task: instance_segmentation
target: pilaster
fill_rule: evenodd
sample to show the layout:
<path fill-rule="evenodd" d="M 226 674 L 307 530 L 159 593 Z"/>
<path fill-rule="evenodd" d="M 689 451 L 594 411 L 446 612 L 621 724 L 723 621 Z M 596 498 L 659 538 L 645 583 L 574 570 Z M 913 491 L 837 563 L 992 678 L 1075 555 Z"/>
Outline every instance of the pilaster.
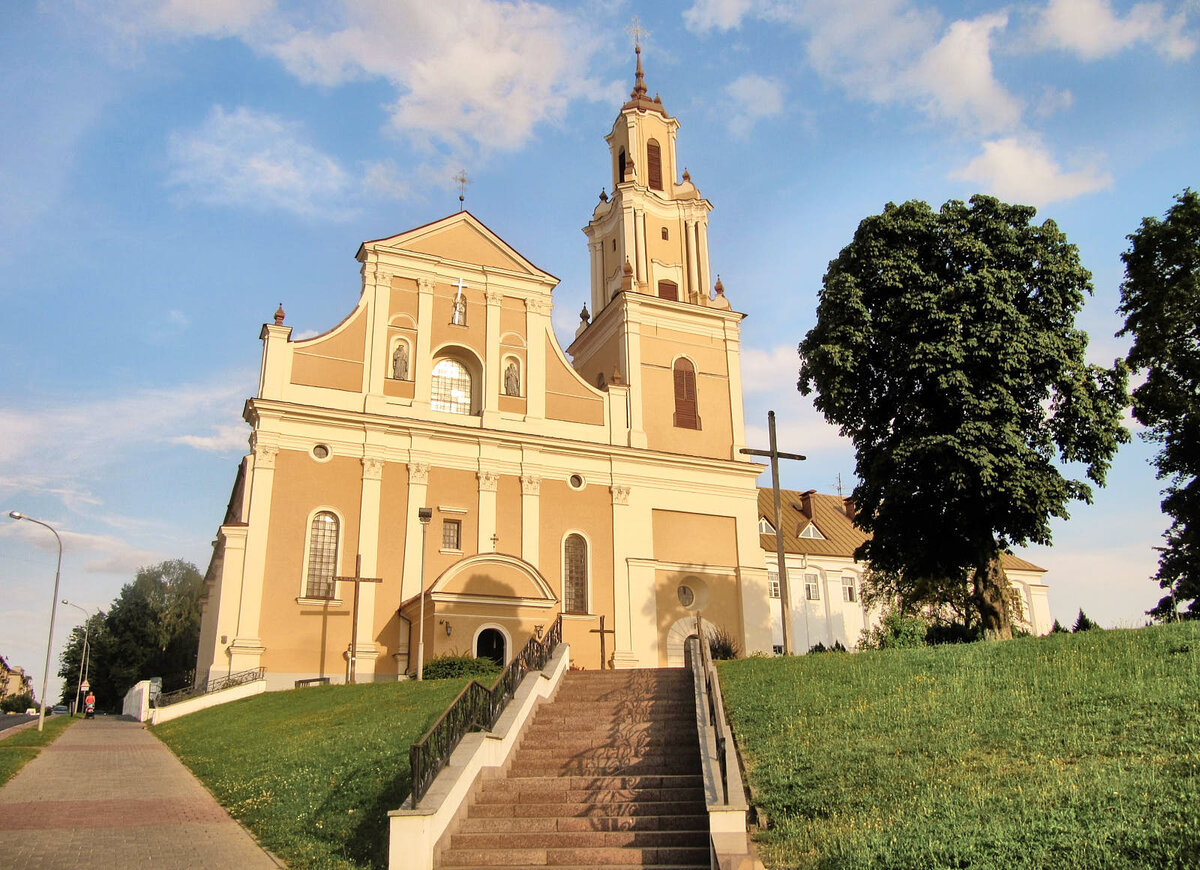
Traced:
<path fill-rule="evenodd" d="M 431 335 L 432 329 L 434 284 L 431 279 L 421 278 L 418 282 L 418 307 L 416 345 L 416 351 L 410 364 L 410 375 L 414 380 L 414 407 L 428 410 L 431 400 L 431 381 L 430 374 L 432 367 Z"/>
<path fill-rule="evenodd" d="M 503 364 L 500 354 L 500 329 L 502 293 L 492 289 L 485 289 L 486 309 L 485 370 L 482 413 L 484 426 L 488 426 L 492 416 L 498 412 L 500 385 L 504 375 Z"/>
<path fill-rule="evenodd" d="M 525 375 L 525 382 L 527 394 L 527 418 L 535 421 L 545 419 L 546 397 L 546 337 L 549 333 L 552 302 L 548 297 L 531 297 L 526 300 L 527 368 Z"/>
<path fill-rule="evenodd" d="M 430 463 L 411 460 L 408 464 L 408 516 L 406 520 L 406 541 L 414 543 L 405 547 L 401 600 L 406 601 L 419 593 L 422 588 L 421 564 L 422 560 L 422 525 L 419 520 L 417 510 L 422 507 L 428 507 L 427 494 Z"/>
<path fill-rule="evenodd" d="M 630 486 L 613 484 L 610 488 L 612 499 L 613 564 L 616 569 L 614 579 L 614 604 L 615 626 L 613 664 L 615 668 L 634 668 L 640 666 L 640 660 L 633 648 L 634 643 L 633 634 L 635 616 L 632 612 L 630 594 L 630 574 L 626 559 L 628 555 L 626 550 L 632 516 L 629 506 Z M 637 619 L 644 618 L 638 614 Z"/>
<path fill-rule="evenodd" d="M 256 431 L 254 438 L 250 486 L 250 493 L 244 569 L 241 578 L 236 635 L 231 645 L 231 665 L 241 670 L 257 667 L 263 650 L 259 627 L 266 570 L 266 557 L 275 465 L 279 447 L 263 442 Z"/>
<path fill-rule="evenodd" d="M 497 508 L 497 495 L 499 479 L 499 474 L 494 471 L 481 469 L 477 474 L 478 484 L 478 528 L 477 553 L 485 553 L 495 550 L 495 545 L 492 539 L 496 532 Z"/>
<path fill-rule="evenodd" d="M 520 479 L 522 492 L 521 506 L 522 510 L 522 537 L 521 558 L 535 567 L 539 566 L 540 530 L 540 476 L 529 474 L 522 474 Z"/>
<path fill-rule="evenodd" d="M 378 553 L 382 476 L 384 461 L 382 457 L 368 454 L 361 458 L 362 471 L 358 549 L 361 560 L 362 577 L 378 577 Z M 355 651 L 357 659 L 372 661 L 378 656 L 378 650 L 374 637 L 374 626 L 376 583 L 359 583 L 357 593 L 359 597 L 358 624 L 354 627 Z"/>

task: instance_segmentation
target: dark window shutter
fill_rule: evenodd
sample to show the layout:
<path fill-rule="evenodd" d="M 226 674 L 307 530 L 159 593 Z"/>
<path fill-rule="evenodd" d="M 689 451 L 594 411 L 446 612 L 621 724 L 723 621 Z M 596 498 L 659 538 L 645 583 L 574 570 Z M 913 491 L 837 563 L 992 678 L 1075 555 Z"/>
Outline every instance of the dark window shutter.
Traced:
<path fill-rule="evenodd" d="M 700 423 L 697 408 L 695 372 L 691 363 L 685 359 L 680 359 L 674 365 L 674 391 L 675 403 L 674 426 L 681 428 L 700 429 Z"/>
<path fill-rule="evenodd" d="M 663 190 L 662 170 L 661 159 L 661 152 L 659 144 L 654 140 L 649 140 L 647 147 L 648 169 L 648 184 L 651 189 L 659 190 Z"/>
<path fill-rule="evenodd" d="M 668 299 L 674 301 L 678 301 L 679 297 L 678 290 L 678 285 L 671 281 L 664 280 L 659 282 L 658 287 L 658 294 L 660 298 Z"/>

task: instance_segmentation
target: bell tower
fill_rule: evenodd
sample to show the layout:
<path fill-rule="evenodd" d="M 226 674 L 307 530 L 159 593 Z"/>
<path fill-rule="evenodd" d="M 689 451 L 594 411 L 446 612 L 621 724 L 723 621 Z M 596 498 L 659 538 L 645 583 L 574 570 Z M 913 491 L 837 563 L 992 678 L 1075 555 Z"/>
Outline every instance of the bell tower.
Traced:
<path fill-rule="evenodd" d="M 744 444 L 738 326 L 742 315 L 731 310 L 719 281 L 711 297 L 707 225 L 712 204 L 701 196 L 685 168 L 680 176 L 676 147 L 679 122 L 668 114 L 659 96 L 649 97 L 638 44 L 634 87 L 605 139 L 609 149 L 612 196 L 603 190 L 585 232 L 590 254 L 590 315 L 586 308 L 571 348 L 576 369 L 590 382 L 603 389 L 612 384 L 627 386 L 630 445 L 717 458 L 740 459 L 736 451 Z"/>

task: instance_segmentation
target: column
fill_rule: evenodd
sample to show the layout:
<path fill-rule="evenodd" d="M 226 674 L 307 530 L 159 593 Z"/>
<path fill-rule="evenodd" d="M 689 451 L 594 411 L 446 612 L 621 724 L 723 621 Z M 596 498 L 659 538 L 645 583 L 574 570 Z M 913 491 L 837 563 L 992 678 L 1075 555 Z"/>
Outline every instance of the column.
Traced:
<path fill-rule="evenodd" d="M 707 239 L 707 220 L 697 222 L 698 234 L 698 242 L 701 294 L 705 304 L 713 286 Z"/>
<path fill-rule="evenodd" d="M 481 470 L 477 473 L 478 483 L 478 520 L 477 553 L 484 553 L 493 551 L 494 547 L 492 538 L 496 533 L 497 507 L 497 495 L 499 475 L 496 471 Z"/>
<path fill-rule="evenodd" d="M 649 282 L 647 241 L 645 212 L 640 210 L 635 213 L 635 225 L 637 257 L 636 264 L 636 279 L 644 286 Z M 656 288 L 648 288 L 649 295 L 656 295 Z"/>
<path fill-rule="evenodd" d="M 431 331 L 433 312 L 433 281 L 427 278 L 423 278 L 418 281 L 418 304 L 416 349 L 410 362 L 411 375 L 414 379 L 414 406 L 428 410 L 431 400 Z"/>
<path fill-rule="evenodd" d="M 521 558 L 535 567 L 539 566 L 540 530 L 540 476 L 529 474 L 522 474 L 520 478 L 522 494 L 521 504 L 522 514 L 522 529 Z"/>
<path fill-rule="evenodd" d="M 588 246 L 591 258 L 591 312 L 594 318 L 601 311 L 608 301 L 605 286 L 605 277 L 603 269 L 603 240 L 590 241 Z"/>
<path fill-rule="evenodd" d="M 489 425 L 490 420 L 498 414 L 500 389 L 504 365 L 500 350 L 500 330 L 502 293 L 496 290 L 485 288 L 486 314 L 486 327 L 482 416 L 485 427 Z"/>
<path fill-rule="evenodd" d="M 417 512 L 420 507 L 431 507 L 426 503 L 430 466 L 427 462 L 409 461 L 408 466 L 408 513 L 406 524 L 403 575 L 401 600 L 405 601 L 418 594 L 422 587 L 421 567 L 422 555 L 422 526 L 419 521 Z M 435 546 L 437 542 L 431 542 L 430 547 Z"/>
<path fill-rule="evenodd" d="M 253 439 L 253 462 L 249 484 L 251 488 L 247 521 L 248 525 L 244 568 L 241 577 L 236 635 L 230 645 L 231 669 L 235 672 L 258 667 L 264 650 L 259 634 L 259 626 L 266 569 L 266 555 L 275 464 L 279 447 L 262 442 L 257 431 Z"/>
<path fill-rule="evenodd" d="M 740 356 L 740 334 L 736 325 L 727 319 L 724 325 L 724 341 L 732 430 L 732 438 L 731 459 L 743 461 L 747 458 L 738 451 L 745 446 L 745 423 L 743 409 L 743 389 L 741 379 Z"/>
<path fill-rule="evenodd" d="M 634 651 L 633 633 L 635 616 L 632 612 L 630 593 L 630 573 L 627 561 L 627 548 L 629 539 L 637 535 L 630 535 L 631 512 L 629 506 L 630 487 L 625 485 L 614 485 L 609 488 L 612 496 L 612 518 L 614 585 L 614 668 L 633 668 L 639 666 L 639 657 Z M 644 620 L 643 616 L 639 614 L 635 619 Z"/>
<path fill-rule="evenodd" d="M 384 463 L 383 457 L 367 454 L 361 459 L 362 469 L 358 550 L 357 555 L 361 557 L 361 572 L 363 577 L 377 577 L 382 474 Z M 369 671 L 374 672 L 379 650 L 374 638 L 376 583 L 359 583 L 357 593 L 359 597 L 358 624 L 354 627 L 355 649 L 359 673 Z M 347 598 L 349 590 L 342 597 Z"/>
<path fill-rule="evenodd" d="M 702 292 L 699 286 L 697 271 L 696 254 L 695 221 L 685 221 L 686 274 L 687 292 L 686 299 L 691 302 L 697 303 Z"/>

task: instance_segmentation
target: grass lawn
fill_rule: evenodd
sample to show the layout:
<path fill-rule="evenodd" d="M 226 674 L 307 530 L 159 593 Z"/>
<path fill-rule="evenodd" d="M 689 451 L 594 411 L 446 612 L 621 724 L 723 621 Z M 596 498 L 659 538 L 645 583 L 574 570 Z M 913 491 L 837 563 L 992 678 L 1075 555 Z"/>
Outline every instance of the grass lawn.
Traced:
<path fill-rule="evenodd" d="M 69 715 L 48 716 L 43 722 L 43 731 L 39 732 L 35 725 L 20 732 L 0 739 L 0 787 L 8 782 L 29 761 L 37 755 L 41 748 L 53 741 L 60 733 L 74 721 Z"/>
<path fill-rule="evenodd" d="M 465 679 L 447 680 L 323 687 L 270 693 L 196 713 L 154 728 L 154 732 L 190 767 L 227 809 L 256 835 L 262 844 L 294 868 L 340 868 L 387 867 L 387 811 L 398 808 L 411 789 L 408 749 L 440 715 L 466 683 Z"/>
<path fill-rule="evenodd" d="M 767 812 L 768 826 L 758 839 L 767 866 L 817 868 L 1091 868 L 1200 867 L 1200 623 L 920 649 L 720 662 L 723 690 L 757 804 Z"/>

